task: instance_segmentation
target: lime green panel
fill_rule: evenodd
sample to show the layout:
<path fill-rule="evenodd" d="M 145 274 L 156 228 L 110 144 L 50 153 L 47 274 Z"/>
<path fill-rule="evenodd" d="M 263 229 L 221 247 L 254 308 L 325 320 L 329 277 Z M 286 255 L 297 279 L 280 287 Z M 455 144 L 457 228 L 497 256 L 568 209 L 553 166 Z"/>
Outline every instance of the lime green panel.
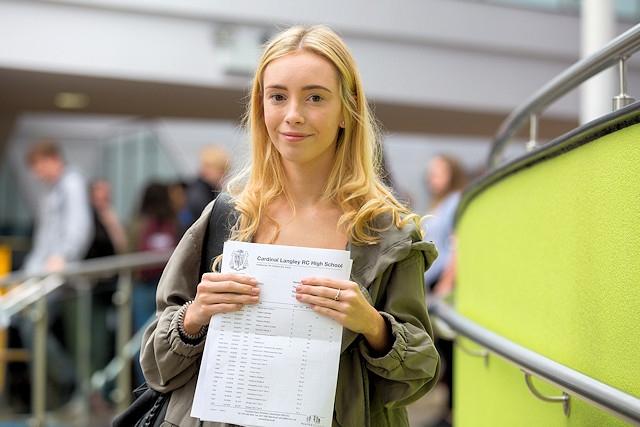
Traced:
<path fill-rule="evenodd" d="M 640 396 L 640 290 L 640 125 L 634 125 L 510 175 L 482 192 L 469 203 L 458 224 L 459 260 L 456 307 L 461 314 L 526 347 L 574 369 L 636 396 Z M 522 373 L 516 368 L 501 361 L 486 368 L 468 356 L 456 354 L 460 361 L 456 366 L 455 400 L 458 426 L 498 425 L 527 425 L 610 426 L 621 425 L 619 420 L 573 398 L 571 417 L 558 421 L 559 405 L 537 401 L 527 390 Z M 473 419 L 476 414 L 499 413 L 506 421 L 497 424 L 493 418 Z M 541 424 L 521 424 L 521 414 L 532 414 Z"/>
<path fill-rule="evenodd" d="M 570 398 L 568 417 L 564 415 L 562 403 L 552 403 L 541 401 L 530 392 L 525 382 L 524 373 L 514 366 L 496 356 L 490 355 L 487 364 L 483 358 L 470 356 L 460 351 L 455 354 L 455 374 L 454 385 L 455 395 L 454 412 L 455 426 L 492 427 L 504 426 L 515 427 L 552 427 L 569 426 L 592 427 L 618 427 L 629 426 L 629 424 L 591 406 L 576 398 Z M 538 392 L 546 396 L 562 396 L 561 391 L 536 378 L 532 378 L 532 383 Z M 479 348 L 471 344 L 464 344 L 470 348 Z"/>

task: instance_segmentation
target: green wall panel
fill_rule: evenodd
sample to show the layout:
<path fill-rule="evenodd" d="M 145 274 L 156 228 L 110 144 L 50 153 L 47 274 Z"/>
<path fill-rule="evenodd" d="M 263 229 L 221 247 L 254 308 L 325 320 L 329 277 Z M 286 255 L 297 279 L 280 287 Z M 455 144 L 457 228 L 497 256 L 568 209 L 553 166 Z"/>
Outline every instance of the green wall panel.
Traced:
<path fill-rule="evenodd" d="M 459 268 L 455 298 L 456 310 L 487 328 L 547 357 L 635 396 L 640 395 L 640 125 L 636 124 L 511 174 L 479 193 L 462 212 L 457 228 L 459 243 Z M 541 402 L 530 393 L 518 368 L 492 355 L 486 367 L 483 360 L 456 351 L 454 400 L 457 426 L 615 426 L 628 424 L 572 397 L 570 417 L 564 417 L 561 404 Z M 557 389 L 536 381 L 550 395 L 562 394 Z"/>

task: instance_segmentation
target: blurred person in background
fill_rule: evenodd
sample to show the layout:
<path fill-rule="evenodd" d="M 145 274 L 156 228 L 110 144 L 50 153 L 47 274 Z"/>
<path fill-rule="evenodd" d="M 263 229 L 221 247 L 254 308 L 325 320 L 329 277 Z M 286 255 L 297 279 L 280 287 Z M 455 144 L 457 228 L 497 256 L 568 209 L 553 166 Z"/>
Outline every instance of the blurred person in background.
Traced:
<path fill-rule="evenodd" d="M 62 271 L 69 262 L 83 260 L 93 239 L 94 232 L 87 181 L 83 174 L 67 164 L 57 143 L 48 139 L 35 143 L 27 153 L 27 162 L 31 172 L 35 178 L 48 188 L 40 204 L 36 220 L 32 249 L 26 256 L 22 269 L 28 274 L 39 275 Z"/>
<path fill-rule="evenodd" d="M 188 186 L 187 183 L 181 180 L 177 180 L 169 184 L 168 188 L 169 192 L 169 195 L 173 209 L 176 214 L 180 230 L 179 231 L 181 236 L 193 222 L 192 215 L 187 206 L 187 190 Z"/>
<path fill-rule="evenodd" d="M 36 217 L 32 247 L 25 259 L 22 269 L 28 275 L 43 275 L 63 271 L 70 263 L 84 259 L 94 235 L 94 228 L 89 198 L 87 180 L 80 171 L 68 165 L 58 144 L 50 140 L 42 140 L 33 144 L 28 151 L 26 160 L 30 170 L 34 177 L 46 187 L 46 191 L 39 203 L 39 207 Z M 47 314 L 49 325 L 46 345 L 48 385 L 53 392 L 49 394 L 54 399 L 49 399 L 52 405 L 63 403 L 71 397 L 76 384 L 74 363 L 68 348 L 72 341 L 73 319 L 68 319 L 75 314 L 66 308 L 70 298 L 67 294 L 68 289 L 62 287 L 47 295 Z M 16 325 L 23 345 L 32 350 L 34 326 L 31 320 L 26 317 L 18 317 Z M 54 331 L 54 327 L 62 323 L 64 325 Z M 62 316 L 68 312 L 72 316 Z"/>
<path fill-rule="evenodd" d="M 427 293 L 427 299 L 432 302 L 449 296 L 453 291 L 455 282 L 456 250 L 454 231 L 454 215 L 460 200 L 461 194 L 467 182 L 467 175 L 459 160 L 453 156 L 440 154 L 429 160 L 426 181 L 431 198 L 429 211 L 422 224 L 424 233 L 424 240 L 431 241 L 435 244 L 438 251 L 438 257 L 433 264 L 425 273 L 425 282 Z M 453 346 L 452 341 L 437 338 L 436 345 L 443 361 L 440 381 L 448 387 L 448 410 L 444 417 L 436 426 L 452 426 L 452 388 Z"/>
<path fill-rule="evenodd" d="M 149 182 L 143 190 L 140 208 L 133 220 L 131 226 L 131 245 L 133 250 L 137 252 L 158 251 L 174 249 L 181 235 L 180 228 L 175 210 L 171 200 L 168 185 L 158 182 Z M 132 302 L 132 316 L 134 332 L 142 328 L 155 312 L 155 307 L 156 288 L 164 267 L 161 265 L 153 267 L 147 267 L 139 269 L 135 272 Z M 136 384 L 141 384 L 144 380 L 139 364 L 138 357 L 135 357 L 134 363 Z"/>
<path fill-rule="evenodd" d="M 230 164 L 228 151 L 223 146 L 213 145 L 203 148 L 200 153 L 198 175 L 196 179 L 187 186 L 187 205 L 191 218 L 189 226 L 199 217 L 203 210 L 221 191 L 223 180 L 228 173 Z"/>
<path fill-rule="evenodd" d="M 112 198 L 113 189 L 111 183 L 105 179 L 97 179 L 91 183 L 90 190 L 90 198 L 94 221 L 95 235 L 86 257 L 87 259 L 126 253 L 128 247 L 128 239 L 126 231 L 113 205 Z"/>
<path fill-rule="evenodd" d="M 117 255 L 126 253 L 128 249 L 128 237 L 125 229 L 112 203 L 112 185 L 107 179 L 95 179 L 90 186 L 90 195 L 95 231 L 93 240 L 85 259 L 92 259 Z M 117 322 L 117 310 L 112 301 L 113 295 L 117 288 L 117 274 L 107 277 L 99 277 L 94 286 L 92 296 L 92 319 L 91 329 L 92 333 L 91 350 L 92 372 L 104 368 L 115 355 L 115 350 Z M 106 395 L 108 390 L 104 390 Z"/>

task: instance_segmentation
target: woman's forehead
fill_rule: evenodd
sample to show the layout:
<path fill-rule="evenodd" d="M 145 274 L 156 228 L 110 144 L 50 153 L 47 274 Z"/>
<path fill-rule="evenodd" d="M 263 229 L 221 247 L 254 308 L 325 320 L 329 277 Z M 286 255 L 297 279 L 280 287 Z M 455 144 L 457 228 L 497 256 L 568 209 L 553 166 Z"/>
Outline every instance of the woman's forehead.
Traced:
<path fill-rule="evenodd" d="M 334 66 L 329 60 L 322 56 L 308 51 L 298 51 L 273 60 L 266 66 L 263 77 L 263 84 L 265 88 L 272 86 L 282 86 L 287 87 L 294 84 L 315 85 L 331 85 L 334 89 L 338 84 L 338 73 Z"/>

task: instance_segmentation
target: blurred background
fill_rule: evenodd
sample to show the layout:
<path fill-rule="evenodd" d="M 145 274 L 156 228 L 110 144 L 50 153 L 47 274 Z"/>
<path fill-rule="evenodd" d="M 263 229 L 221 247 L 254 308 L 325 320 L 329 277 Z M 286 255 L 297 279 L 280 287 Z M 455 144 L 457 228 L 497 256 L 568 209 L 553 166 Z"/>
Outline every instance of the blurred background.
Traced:
<path fill-rule="evenodd" d="M 39 188 L 29 175 L 24 160 L 26 147 L 35 139 L 46 137 L 60 141 L 69 162 L 81 168 L 90 179 L 102 177 L 112 182 L 114 204 L 122 221 L 128 222 L 145 183 L 154 178 L 189 180 L 196 175 L 200 148 L 213 143 L 229 147 L 234 168 L 240 164 L 246 151 L 245 138 L 238 125 L 260 45 L 278 28 L 299 23 L 324 23 L 341 33 L 356 56 L 370 102 L 386 130 L 385 149 L 393 180 L 417 212 L 425 212 L 430 201 L 425 181 L 426 166 L 431 156 L 441 152 L 457 154 L 472 175 L 485 166 L 492 136 L 507 114 L 549 80 L 581 57 L 580 0 L 408 0 L 375 2 L 327 0 L 323 2 L 261 1 L 222 2 L 153 0 L 80 0 L 54 1 L 4 0 L 0 2 L 0 234 L 17 250 L 29 244 L 28 239 Z M 541 139 L 554 137 L 578 125 L 580 112 L 579 95 L 576 91 L 547 110 L 539 131 Z M 618 0 L 612 3 L 615 13 L 613 36 L 639 22 L 640 1 Z M 640 91 L 640 67 L 634 57 L 629 64 L 629 93 Z M 523 149 L 515 143 L 508 153 L 515 154 Z M 17 252 L 13 264 L 21 260 Z"/>
<path fill-rule="evenodd" d="M 295 24 L 326 24 L 341 34 L 357 59 L 368 99 L 385 130 L 384 150 L 390 175 L 398 192 L 418 214 L 426 214 L 432 201 L 426 179 L 428 163 L 440 153 L 459 158 L 470 180 L 485 170 L 496 131 L 511 111 L 560 73 L 607 41 L 640 23 L 640 0 L 414 0 L 374 1 L 353 0 L 295 1 L 291 0 L 218 2 L 198 0 L 0 0 L 0 247 L 10 250 L 8 270 L 18 270 L 32 245 L 35 211 L 46 189 L 30 175 L 25 159 L 30 143 L 47 137 L 60 143 L 68 163 L 80 169 L 90 182 L 101 178 L 111 184 L 113 208 L 127 229 L 134 221 L 148 183 L 190 183 L 198 177 L 203 148 L 216 144 L 229 150 L 231 172 L 242 165 L 248 153 L 246 136 L 239 126 L 261 45 L 277 30 Z M 597 76 L 602 95 L 588 88 L 573 91 L 546 110 L 537 130 L 540 142 L 548 141 L 610 111 L 612 97 L 620 91 L 612 69 Z M 627 60 L 627 93 L 640 94 L 640 56 Z M 528 135 L 525 131 L 505 151 L 506 158 L 524 154 Z M 599 11 L 595 21 L 586 18 L 586 9 Z"/>

